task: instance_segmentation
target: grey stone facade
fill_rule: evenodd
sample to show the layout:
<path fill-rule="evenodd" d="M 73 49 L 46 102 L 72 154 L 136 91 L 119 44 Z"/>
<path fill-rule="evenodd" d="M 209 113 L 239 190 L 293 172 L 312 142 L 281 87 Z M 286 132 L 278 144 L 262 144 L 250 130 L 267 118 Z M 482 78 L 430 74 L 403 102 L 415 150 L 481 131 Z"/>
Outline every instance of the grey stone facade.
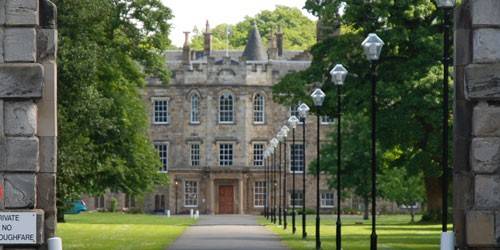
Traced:
<path fill-rule="evenodd" d="M 0 211 L 33 212 L 37 213 L 37 245 L 28 246 L 0 245 L 0 249 L 47 249 L 46 240 L 55 236 L 56 220 L 56 151 L 57 137 L 56 108 L 57 98 L 56 89 L 57 85 L 56 68 L 57 36 L 55 15 L 56 11 L 55 5 L 48 0 L 0 0 L 0 190 Z"/>
<path fill-rule="evenodd" d="M 454 220 L 457 245 L 458 249 L 500 249 L 500 243 L 500 136 L 500 1 L 494 0 L 467 0 L 456 10 L 455 61 L 456 80 L 455 85 L 456 92 L 455 101 L 454 152 Z"/>

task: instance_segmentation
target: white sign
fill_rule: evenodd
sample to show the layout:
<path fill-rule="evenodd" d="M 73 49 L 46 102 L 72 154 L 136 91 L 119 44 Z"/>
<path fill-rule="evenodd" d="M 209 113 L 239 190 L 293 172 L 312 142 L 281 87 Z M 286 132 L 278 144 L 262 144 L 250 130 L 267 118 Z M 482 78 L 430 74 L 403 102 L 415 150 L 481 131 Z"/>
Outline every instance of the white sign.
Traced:
<path fill-rule="evenodd" d="M 25 213 L 21 212 L 0 212 L 0 245 L 9 244 L 36 244 L 37 237 L 36 227 L 37 229 L 37 218 L 36 213 L 28 212 Z"/>

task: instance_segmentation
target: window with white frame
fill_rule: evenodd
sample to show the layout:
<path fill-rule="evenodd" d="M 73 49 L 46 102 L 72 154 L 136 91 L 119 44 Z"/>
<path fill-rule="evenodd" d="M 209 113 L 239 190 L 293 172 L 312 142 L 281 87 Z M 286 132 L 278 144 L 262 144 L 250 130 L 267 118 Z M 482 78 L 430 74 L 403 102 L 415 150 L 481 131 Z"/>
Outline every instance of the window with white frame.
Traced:
<path fill-rule="evenodd" d="M 219 122 L 222 123 L 233 123 L 234 121 L 234 99 L 232 95 L 228 93 L 224 93 L 224 94 L 220 96 L 219 103 Z"/>
<path fill-rule="evenodd" d="M 322 192 L 321 195 L 320 204 L 321 202 L 321 207 L 325 208 L 329 208 L 334 207 L 334 196 L 333 192 Z"/>
<path fill-rule="evenodd" d="M 198 182 L 194 181 L 185 181 L 184 184 L 184 206 L 187 207 L 197 207 L 198 205 Z"/>
<path fill-rule="evenodd" d="M 195 94 L 194 93 L 191 97 L 191 106 L 190 121 L 192 124 L 196 124 L 200 123 L 200 99 L 199 95 Z"/>
<path fill-rule="evenodd" d="M 302 206 L 304 201 L 304 195 L 302 190 L 296 190 L 295 193 L 295 206 Z M 292 198 L 294 193 L 290 192 L 290 201 L 289 203 L 291 207 L 293 205 L 293 200 Z"/>
<path fill-rule="evenodd" d="M 190 145 L 191 155 L 191 166 L 199 166 L 200 164 L 200 144 L 198 143 L 194 143 Z"/>
<path fill-rule="evenodd" d="M 326 116 L 321 116 L 321 124 L 324 125 L 329 125 L 334 123 L 335 121 L 335 119 L 333 117 L 325 115 Z"/>
<path fill-rule="evenodd" d="M 258 167 L 263 166 L 264 161 L 263 163 L 264 144 L 260 143 L 257 143 L 253 145 L 253 165 Z"/>
<path fill-rule="evenodd" d="M 257 181 L 256 183 L 255 181 L 254 192 L 254 207 L 264 207 L 266 203 L 266 182 L 264 181 Z"/>
<path fill-rule="evenodd" d="M 155 143 L 155 147 L 158 152 L 160 159 L 162 165 L 159 171 L 162 172 L 168 172 L 168 143 Z"/>
<path fill-rule="evenodd" d="M 304 145 L 300 144 L 296 144 L 294 145 L 290 145 L 290 170 L 291 172 L 296 171 L 296 173 L 302 173 L 304 170 Z"/>
<path fill-rule="evenodd" d="M 221 143 L 219 146 L 219 160 L 220 166 L 232 166 L 233 164 L 233 144 L 227 143 Z"/>
<path fill-rule="evenodd" d="M 254 98 L 253 109 L 253 122 L 259 124 L 261 124 L 265 122 L 265 98 L 261 94 L 257 94 Z"/>
<path fill-rule="evenodd" d="M 154 97 L 156 98 L 152 98 L 153 104 L 153 120 L 154 124 L 168 124 L 169 122 L 169 102 L 167 98 L 166 98 Z"/>

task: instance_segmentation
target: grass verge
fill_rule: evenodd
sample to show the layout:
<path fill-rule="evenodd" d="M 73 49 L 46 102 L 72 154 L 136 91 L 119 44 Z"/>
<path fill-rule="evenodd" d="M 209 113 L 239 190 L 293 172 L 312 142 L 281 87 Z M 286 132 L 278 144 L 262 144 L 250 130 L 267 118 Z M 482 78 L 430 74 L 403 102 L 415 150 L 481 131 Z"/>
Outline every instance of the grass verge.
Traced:
<path fill-rule="evenodd" d="M 409 224 L 410 217 L 406 215 L 392 215 L 390 216 L 381 216 L 377 218 L 378 249 L 389 250 L 434 250 L 439 249 L 439 243 L 441 227 L 436 224 Z M 291 217 L 288 217 L 288 227 L 285 231 L 282 226 L 277 226 L 270 223 L 264 218 L 260 218 L 260 223 L 279 235 L 283 242 L 293 250 L 315 249 L 315 215 L 308 215 L 308 219 L 306 225 L 306 231 L 308 235 L 306 240 L 302 240 L 302 229 L 301 216 L 297 217 L 297 233 L 292 235 Z M 342 248 L 345 250 L 365 250 L 370 248 L 371 221 L 363 221 L 361 217 L 357 216 L 342 216 Z M 321 215 L 321 232 L 322 249 L 335 249 L 336 217 L 331 215 Z M 421 218 L 417 217 L 417 221 Z"/>
<path fill-rule="evenodd" d="M 63 246 L 65 250 L 139 250 L 162 250 L 174 242 L 176 238 L 182 234 L 187 227 L 196 221 L 187 217 L 175 216 L 168 218 L 166 216 L 144 215 L 113 213 L 83 213 L 79 215 L 65 215 L 66 223 L 58 223 L 57 235 L 63 239 Z"/>

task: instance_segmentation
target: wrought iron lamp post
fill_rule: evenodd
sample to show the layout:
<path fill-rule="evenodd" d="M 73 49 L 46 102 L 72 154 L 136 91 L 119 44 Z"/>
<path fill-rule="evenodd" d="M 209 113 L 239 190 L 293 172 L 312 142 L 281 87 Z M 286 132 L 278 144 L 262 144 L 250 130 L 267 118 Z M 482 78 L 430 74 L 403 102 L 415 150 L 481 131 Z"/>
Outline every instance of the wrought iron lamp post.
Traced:
<path fill-rule="evenodd" d="M 454 249 L 454 236 L 453 232 L 448 232 L 448 191 L 449 185 L 448 181 L 449 177 L 448 154 L 449 150 L 449 145 L 448 136 L 449 138 L 448 126 L 450 114 L 449 109 L 449 68 L 451 63 L 450 50 L 451 44 L 452 42 L 450 38 L 451 28 L 451 17 L 453 10 L 456 5 L 456 0 L 437 0 L 436 2 L 438 7 L 444 11 L 444 16 L 443 33 L 444 37 L 443 56 L 443 65 L 444 69 L 443 80 L 443 100 L 442 107 L 443 111 L 442 124 L 442 157 L 441 161 L 442 173 L 442 224 L 441 247 L 441 250 Z"/>
<path fill-rule="evenodd" d="M 291 195 L 292 211 L 292 233 L 295 234 L 296 232 L 296 214 L 295 205 L 296 192 L 295 187 L 296 177 L 295 146 L 295 130 L 299 121 L 299 120 L 296 116 L 292 116 L 288 119 L 288 123 L 292 130 L 292 144 L 290 152 L 291 160 L 291 168 L 290 168 L 292 172 L 292 191 Z"/>
<path fill-rule="evenodd" d="M 282 210 L 283 212 L 282 203 L 283 205 L 282 198 L 283 200 L 282 193 L 282 156 L 283 156 L 282 152 L 283 132 L 280 130 L 278 133 L 276 138 L 277 138 L 279 142 L 278 145 L 279 158 L 278 169 L 278 180 L 279 178 L 278 185 L 278 190 L 279 188 L 278 195 L 279 198 L 278 203 L 278 225 L 282 225 Z"/>
<path fill-rule="evenodd" d="M 272 211 L 271 216 L 272 214 L 272 222 L 276 224 L 277 220 L 276 212 L 277 204 L 277 198 L 276 179 L 276 148 L 279 142 L 275 137 L 271 141 L 271 152 L 273 157 L 272 170 L 272 184 L 273 194 Z"/>
<path fill-rule="evenodd" d="M 302 238 L 305 239 L 307 238 L 306 223 L 306 168 L 306 157 L 305 153 L 306 137 L 306 120 L 308 113 L 311 109 L 304 103 L 302 103 L 297 109 L 299 113 L 300 119 L 302 123 L 303 134 L 302 143 L 302 157 L 303 161 L 302 166 L 303 181 L 302 200 L 303 204 L 302 205 Z"/>
<path fill-rule="evenodd" d="M 320 116 L 319 112 L 323 104 L 324 100 L 326 96 L 322 90 L 318 88 L 311 94 L 315 107 L 317 111 L 317 136 L 316 140 L 317 144 L 317 155 L 316 178 L 316 232 L 315 236 L 316 242 L 316 248 L 317 250 L 321 249 L 320 228 L 320 171 L 321 173 L 320 166 L 320 125 L 321 121 L 320 120 Z"/>
<path fill-rule="evenodd" d="M 177 216 L 178 212 L 178 189 L 179 181 L 177 180 L 175 180 L 175 213 Z"/>
<path fill-rule="evenodd" d="M 370 61 L 371 65 L 371 110 L 372 117 L 371 122 L 371 152 L 372 198 L 372 219 L 371 250 L 376 250 L 377 248 L 376 217 L 376 198 L 377 194 L 376 183 L 377 161 L 376 154 L 376 117 L 377 107 L 376 84 L 376 65 L 379 59 L 384 43 L 375 33 L 370 33 L 367 38 L 363 41 L 362 46 L 364 50 L 366 57 Z"/>
<path fill-rule="evenodd" d="M 264 176 L 265 182 L 264 180 L 265 185 L 265 189 L 264 206 L 264 217 L 269 220 L 267 208 L 268 200 L 267 201 L 268 195 L 268 178 L 267 174 L 268 160 L 268 151 L 267 147 L 264 151 L 263 155 L 264 165 Z"/>
<path fill-rule="evenodd" d="M 342 233 L 341 226 L 342 228 L 341 217 L 341 150 L 342 146 L 341 139 L 341 124 L 342 90 L 342 86 L 344 83 L 347 76 L 348 72 L 343 65 L 337 64 L 330 72 L 333 81 L 337 87 L 337 210 L 336 233 L 336 249 L 342 249 L 342 238 L 341 240 Z"/>
<path fill-rule="evenodd" d="M 281 129 L 280 131 L 282 135 L 282 139 L 284 152 L 283 163 L 283 191 L 282 195 L 283 213 L 283 224 L 285 231 L 287 228 L 287 223 L 288 225 L 287 219 L 287 215 L 288 211 L 287 206 L 288 208 L 287 195 L 287 170 L 288 172 L 287 165 L 287 144 L 286 139 L 288 135 L 289 129 L 285 124 Z"/>

